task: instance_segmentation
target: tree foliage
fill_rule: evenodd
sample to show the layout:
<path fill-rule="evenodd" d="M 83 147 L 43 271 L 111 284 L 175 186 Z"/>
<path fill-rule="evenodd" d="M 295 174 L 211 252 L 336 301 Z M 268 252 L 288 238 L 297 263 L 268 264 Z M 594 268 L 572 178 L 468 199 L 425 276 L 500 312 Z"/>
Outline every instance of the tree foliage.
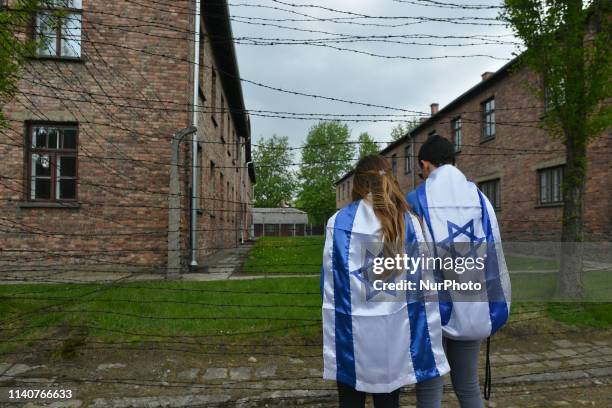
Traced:
<path fill-rule="evenodd" d="M 45 1 L 35 0 L 17 0 L 10 2 L 10 7 L 0 5 L 0 108 L 2 108 L 15 94 L 19 68 L 27 58 L 35 55 L 36 45 L 36 41 L 28 37 L 24 34 L 31 21 L 33 11 Z M 0 127 L 7 125 L 2 110 L 0 109 Z"/>
<path fill-rule="evenodd" d="M 581 0 L 505 0 L 505 7 L 500 17 L 509 24 L 527 48 L 519 57 L 519 64 L 538 74 L 542 81 L 538 94 L 546 99 L 547 110 L 542 124 L 554 136 L 559 137 L 566 147 L 566 161 L 562 189 L 564 203 L 561 240 L 565 243 L 561 258 L 560 291 L 562 296 L 578 297 L 582 291 L 582 252 L 578 245 L 568 245 L 583 241 L 583 217 L 584 189 L 587 167 L 587 144 L 612 123 L 610 103 L 604 103 L 611 97 L 611 29 L 610 2 L 596 0 L 585 6 Z"/>
<path fill-rule="evenodd" d="M 291 202 L 296 188 L 296 178 L 294 173 L 291 169 L 293 158 L 293 154 L 289 146 L 288 139 L 286 136 L 280 136 L 274 135 L 268 139 L 260 139 L 254 151 L 254 158 L 257 168 L 257 182 L 254 188 L 255 207 L 260 207 L 275 208 Z"/>
<path fill-rule="evenodd" d="M 358 144 L 359 148 L 358 152 L 359 158 L 369 155 L 378 153 L 379 149 L 377 144 L 371 136 L 366 132 L 364 132 L 359 135 L 358 140 Z"/>
<path fill-rule="evenodd" d="M 298 173 L 300 188 L 296 205 L 308 213 L 310 222 L 315 225 L 323 225 L 326 221 L 335 211 L 335 181 L 351 169 L 356 147 L 351 143 L 347 143 L 350 139 L 350 132 L 348 126 L 338 121 L 319 122 L 311 128 L 302 151 L 302 161 Z"/>
<path fill-rule="evenodd" d="M 419 121 L 416 118 L 406 122 L 401 122 L 397 124 L 392 128 L 390 136 L 391 136 L 391 141 L 396 141 L 400 139 L 419 125 Z"/>

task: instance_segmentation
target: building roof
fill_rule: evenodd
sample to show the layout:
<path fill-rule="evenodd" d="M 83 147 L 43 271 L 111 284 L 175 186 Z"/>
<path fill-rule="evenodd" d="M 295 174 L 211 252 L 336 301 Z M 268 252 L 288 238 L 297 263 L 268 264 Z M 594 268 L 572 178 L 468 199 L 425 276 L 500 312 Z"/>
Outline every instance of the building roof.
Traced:
<path fill-rule="evenodd" d="M 250 135 L 250 123 L 247 111 L 246 113 L 242 90 L 241 81 L 233 38 L 229 9 L 227 0 L 219 0 L 217 1 L 201 1 L 201 7 L 203 20 L 212 45 L 212 50 L 217 63 L 219 76 L 229 104 L 234 122 L 239 136 L 249 139 Z"/>
<path fill-rule="evenodd" d="M 391 143 L 379 152 L 379 154 L 383 155 L 403 143 L 409 138 L 415 135 L 424 128 L 430 125 L 447 112 L 475 94 L 491 86 L 509 73 L 511 68 L 517 63 L 518 59 L 514 58 L 499 69 L 488 78 L 484 80 L 482 80 L 446 105 L 435 114 L 429 117 L 412 130 L 402 137 Z M 348 178 L 353 174 L 353 170 L 351 170 L 334 183 L 337 185 Z"/>
<path fill-rule="evenodd" d="M 430 116 L 407 134 L 406 135 L 384 149 L 381 154 L 392 148 L 400 142 L 405 140 L 409 137 L 414 135 L 434 122 L 439 118 L 458 105 L 473 96 L 477 93 L 482 91 L 493 85 L 498 81 L 506 76 L 518 61 L 518 58 L 514 58 L 499 69 L 486 79 L 482 80 L 446 105 L 435 114 Z"/>
<path fill-rule="evenodd" d="M 345 174 L 339 179 L 335 182 L 335 185 L 337 185 L 344 181 L 345 180 L 349 177 L 353 175 L 354 171 L 355 170 L 351 170 Z"/>
<path fill-rule="evenodd" d="M 287 208 L 282 207 L 278 208 L 252 208 L 253 218 L 253 224 L 308 224 L 308 218 L 307 213 L 295 208 Z"/>

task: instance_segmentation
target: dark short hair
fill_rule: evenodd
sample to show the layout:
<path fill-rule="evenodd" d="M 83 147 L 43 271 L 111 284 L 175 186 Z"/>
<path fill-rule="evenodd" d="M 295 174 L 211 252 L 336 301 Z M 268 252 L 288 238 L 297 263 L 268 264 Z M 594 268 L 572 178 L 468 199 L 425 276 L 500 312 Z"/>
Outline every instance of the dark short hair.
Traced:
<path fill-rule="evenodd" d="M 450 141 L 443 137 L 438 135 L 432 135 L 421 145 L 418 155 L 419 164 L 421 160 L 428 161 L 437 167 L 447 164 L 455 165 L 455 150 L 453 145 Z"/>

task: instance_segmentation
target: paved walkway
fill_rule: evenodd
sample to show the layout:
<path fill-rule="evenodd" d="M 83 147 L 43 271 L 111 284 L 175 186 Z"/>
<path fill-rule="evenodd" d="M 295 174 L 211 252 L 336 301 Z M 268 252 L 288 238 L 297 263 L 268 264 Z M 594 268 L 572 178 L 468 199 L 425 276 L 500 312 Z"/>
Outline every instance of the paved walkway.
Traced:
<path fill-rule="evenodd" d="M 187 362 L 181 359 L 182 353 L 149 356 L 141 353 L 121 356 L 117 354 L 108 361 L 96 361 L 89 367 L 80 367 L 77 361 L 70 362 L 50 361 L 43 365 L 30 365 L 23 363 L 0 363 L 0 406 L 7 408 L 25 407 L 32 408 L 89 407 L 93 408 L 230 407 L 333 407 L 337 398 L 333 383 L 322 381 L 320 350 L 314 347 L 311 354 L 294 357 L 286 354 L 258 356 L 246 354 L 234 361 L 230 358 L 212 360 L 202 357 Z M 493 396 L 488 407 L 499 407 L 610 406 L 612 385 L 612 339 L 602 336 L 603 340 L 579 340 L 573 339 L 537 340 L 537 351 L 531 351 L 533 344 L 516 342 L 516 348 L 499 348 L 492 354 L 493 374 Z M 26 402 L 18 403 L 5 399 L 8 388 L 33 389 L 73 389 L 77 397 L 69 401 Z M 401 407 L 414 407 L 414 389 L 410 386 L 403 390 Z M 456 401 L 447 383 L 444 407 L 456 407 Z M 66 382 L 67 377 L 77 382 Z"/>
<path fill-rule="evenodd" d="M 181 280 L 190 281 L 205 281 L 229 279 L 234 274 L 238 272 L 248 255 L 254 244 L 251 241 L 236 248 L 225 249 L 217 251 L 216 253 L 204 261 L 202 265 L 197 269 L 202 272 L 196 271 L 182 274 Z"/>
<path fill-rule="evenodd" d="M 102 283 L 117 282 L 153 281 L 161 281 L 167 279 L 164 273 L 137 272 L 114 272 L 90 270 L 86 272 L 80 271 L 76 272 L 68 270 L 62 272 L 55 269 L 51 273 L 43 270 L 35 272 L 4 272 L 0 278 L 0 284 L 18 284 L 35 282 L 42 283 L 90 283 L 98 282 Z M 231 276 L 239 271 L 253 245 L 251 241 L 238 247 L 220 250 L 204 261 L 195 272 L 186 272 L 181 275 L 180 280 L 189 281 L 207 281 L 240 278 Z"/>

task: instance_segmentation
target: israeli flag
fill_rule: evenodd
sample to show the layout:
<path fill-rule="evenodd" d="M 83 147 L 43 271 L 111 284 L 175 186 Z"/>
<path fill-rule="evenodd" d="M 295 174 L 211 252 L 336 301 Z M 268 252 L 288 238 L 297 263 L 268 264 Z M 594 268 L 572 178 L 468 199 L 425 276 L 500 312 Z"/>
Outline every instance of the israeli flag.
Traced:
<path fill-rule="evenodd" d="M 381 226 L 370 203 L 360 199 L 338 211 L 328 222 L 326 233 L 321 280 L 323 301 L 322 310 L 323 330 L 324 378 L 341 382 L 363 392 L 374 393 L 389 393 L 407 384 L 415 383 L 446 374 L 450 369 L 443 350 L 441 324 L 437 301 L 428 296 L 415 296 L 407 291 L 382 289 L 374 283 L 382 278 L 372 273 L 373 258 L 383 255 L 370 252 L 381 240 Z M 414 256 L 426 247 L 418 218 L 406 213 L 406 241 Z M 422 278 L 422 270 L 412 276 L 404 270 L 385 279 L 398 282 L 403 279 L 415 282 Z"/>
<path fill-rule="evenodd" d="M 474 340 L 486 338 L 494 333 L 505 324 L 509 316 L 511 293 L 510 281 L 501 244 L 500 232 L 494 210 L 491 204 L 474 183 L 468 181 L 462 172 L 452 165 L 443 165 L 435 170 L 417 189 L 408 195 L 408 201 L 414 211 L 424 220 L 427 241 L 434 244 L 434 250 L 456 244 L 482 246 L 486 253 L 482 280 L 487 288 L 480 301 L 457 301 L 452 293 L 440 293 L 440 309 L 444 336 L 458 340 Z"/>

